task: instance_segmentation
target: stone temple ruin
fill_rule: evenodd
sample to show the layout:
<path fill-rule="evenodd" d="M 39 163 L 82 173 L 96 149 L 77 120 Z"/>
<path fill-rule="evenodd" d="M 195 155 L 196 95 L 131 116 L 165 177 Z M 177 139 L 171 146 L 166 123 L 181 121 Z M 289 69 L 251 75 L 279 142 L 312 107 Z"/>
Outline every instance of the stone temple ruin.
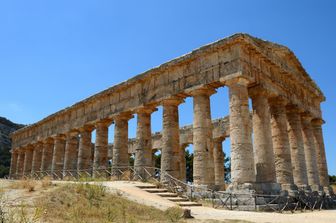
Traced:
<path fill-rule="evenodd" d="M 194 145 L 193 177 L 194 185 L 209 188 L 221 188 L 224 182 L 222 140 L 230 136 L 231 148 L 231 183 L 226 191 L 238 193 L 252 191 L 265 194 L 275 194 L 285 191 L 292 193 L 298 190 L 332 193 L 329 185 L 326 158 L 322 130 L 323 122 L 320 105 L 325 99 L 323 93 L 306 72 L 297 58 L 287 47 L 259 39 L 246 34 L 236 34 L 195 50 L 190 53 L 161 65 L 77 103 L 38 122 L 12 133 L 12 155 L 10 177 L 15 178 L 46 172 L 52 174 L 63 173 L 63 177 L 71 170 L 74 176 L 82 170 L 90 170 L 94 178 L 96 171 L 108 168 L 108 126 L 114 123 L 113 167 L 129 167 L 129 153 L 135 152 L 134 170 L 143 178 L 145 173 L 142 168 L 153 166 L 152 157 L 153 144 L 160 142 L 158 148 L 162 150 L 161 167 L 161 181 L 165 182 L 168 176 L 181 181 L 185 180 L 185 163 L 183 131 L 179 126 L 178 106 L 188 97 L 193 97 L 193 125 L 187 141 Z M 210 109 L 210 96 L 216 93 L 216 88 L 225 86 L 229 89 L 229 119 L 225 118 L 227 125 L 221 129 L 212 124 Z M 157 142 L 151 131 L 151 114 L 159 106 L 163 106 L 163 129 Z M 136 139 L 129 142 L 128 135 L 128 120 L 137 115 Z M 96 130 L 95 152 L 91 152 L 91 133 Z M 249 98 L 252 102 L 252 116 L 249 110 Z M 215 129 L 222 132 L 216 133 Z"/>

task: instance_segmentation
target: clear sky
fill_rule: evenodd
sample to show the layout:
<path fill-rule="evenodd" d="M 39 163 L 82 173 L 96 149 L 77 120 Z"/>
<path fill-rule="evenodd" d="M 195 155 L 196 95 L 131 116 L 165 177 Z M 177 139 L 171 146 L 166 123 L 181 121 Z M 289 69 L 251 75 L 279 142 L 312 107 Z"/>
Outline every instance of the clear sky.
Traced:
<path fill-rule="evenodd" d="M 6 117 L 15 122 L 27 124 L 35 122 L 57 111 L 91 95 L 201 46 L 238 32 L 245 32 L 260 38 L 288 46 L 297 56 L 307 71 L 325 93 L 327 100 L 322 106 L 323 116 L 326 122 L 323 127 L 330 174 L 336 175 L 335 147 L 336 143 L 335 130 L 336 120 L 335 111 L 336 93 L 335 89 L 336 79 L 335 73 L 336 57 L 336 1 L 292 1 L 241 1 L 212 0 L 168 1 L 149 0 L 137 1 L 88 0 L 26 1 L 0 1 L 0 116 Z M 228 114 L 227 88 L 222 88 L 211 98 L 213 118 L 222 117 Z M 192 124 L 192 101 L 189 97 L 180 108 L 180 125 Z M 153 131 L 161 131 L 162 109 L 152 115 Z M 135 118 L 130 123 L 130 137 L 135 136 Z M 229 144 L 225 143 L 226 151 Z M 111 128 L 110 139 L 113 133 Z"/>

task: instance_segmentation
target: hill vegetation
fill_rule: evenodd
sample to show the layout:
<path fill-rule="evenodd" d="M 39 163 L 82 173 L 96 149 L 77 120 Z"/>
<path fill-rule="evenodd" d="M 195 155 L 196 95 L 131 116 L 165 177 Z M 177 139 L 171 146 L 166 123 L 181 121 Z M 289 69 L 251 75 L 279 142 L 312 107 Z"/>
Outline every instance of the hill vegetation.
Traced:
<path fill-rule="evenodd" d="M 23 125 L 14 123 L 7 119 L 3 117 L 0 117 L 0 178 L 1 178 L 9 174 L 10 161 L 11 157 L 10 151 L 11 149 L 11 141 L 9 135 L 13 132 L 25 126 Z"/>

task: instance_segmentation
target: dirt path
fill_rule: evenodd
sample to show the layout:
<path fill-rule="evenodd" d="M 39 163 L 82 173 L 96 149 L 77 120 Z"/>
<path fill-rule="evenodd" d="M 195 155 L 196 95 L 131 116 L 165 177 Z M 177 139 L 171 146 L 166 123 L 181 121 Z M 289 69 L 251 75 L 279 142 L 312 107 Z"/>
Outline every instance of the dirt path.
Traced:
<path fill-rule="evenodd" d="M 237 211 L 221 210 L 208 207 L 190 207 L 192 215 L 197 219 L 203 220 L 207 219 L 220 220 L 242 220 L 261 223 L 336 223 L 336 210 L 332 210 L 316 211 L 312 212 L 308 211 L 303 213 L 299 212 L 292 214 L 267 213 L 263 212 L 255 212 Z M 114 192 L 118 191 L 122 193 L 124 197 L 137 202 L 147 205 L 153 206 L 162 210 L 166 209 L 175 205 L 174 203 L 167 200 L 157 195 L 148 193 L 136 187 L 138 185 L 145 185 L 144 183 L 132 182 L 124 182 L 104 182 L 103 185 L 107 187 Z"/>

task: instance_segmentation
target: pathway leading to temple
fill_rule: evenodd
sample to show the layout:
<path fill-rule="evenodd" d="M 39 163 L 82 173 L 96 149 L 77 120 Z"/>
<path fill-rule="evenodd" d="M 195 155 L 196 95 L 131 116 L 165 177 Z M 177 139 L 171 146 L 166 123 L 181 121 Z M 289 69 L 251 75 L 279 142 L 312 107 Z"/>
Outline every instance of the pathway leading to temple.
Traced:
<path fill-rule="evenodd" d="M 324 223 L 334 223 L 336 218 L 336 210 L 309 211 L 303 212 L 304 213 L 297 212 L 293 214 L 288 214 L 257 212 L 238 211 L 222 210 L 204 206 L 202 207 L 188 207 L 191 211 L 192 216 L 196 219 L 204 219 L 223 220 L 228 219 L 235 220 L 243 220 L 261 223 L 288 223 L 292 222 L 309 223 L 323 222 Z M 118 181 L 111 182 L 103 182 L 102 184 L 107 187 L 113 192 L 117 192 L 128 199 L 146 205 L 153 206 L 162 210 L 164 210 L 177 204 L 168 200 L 157 195 L 142 190 L 137 186 L 146 185 L 150 185 L 150 184 L 138 182 Z"/>

